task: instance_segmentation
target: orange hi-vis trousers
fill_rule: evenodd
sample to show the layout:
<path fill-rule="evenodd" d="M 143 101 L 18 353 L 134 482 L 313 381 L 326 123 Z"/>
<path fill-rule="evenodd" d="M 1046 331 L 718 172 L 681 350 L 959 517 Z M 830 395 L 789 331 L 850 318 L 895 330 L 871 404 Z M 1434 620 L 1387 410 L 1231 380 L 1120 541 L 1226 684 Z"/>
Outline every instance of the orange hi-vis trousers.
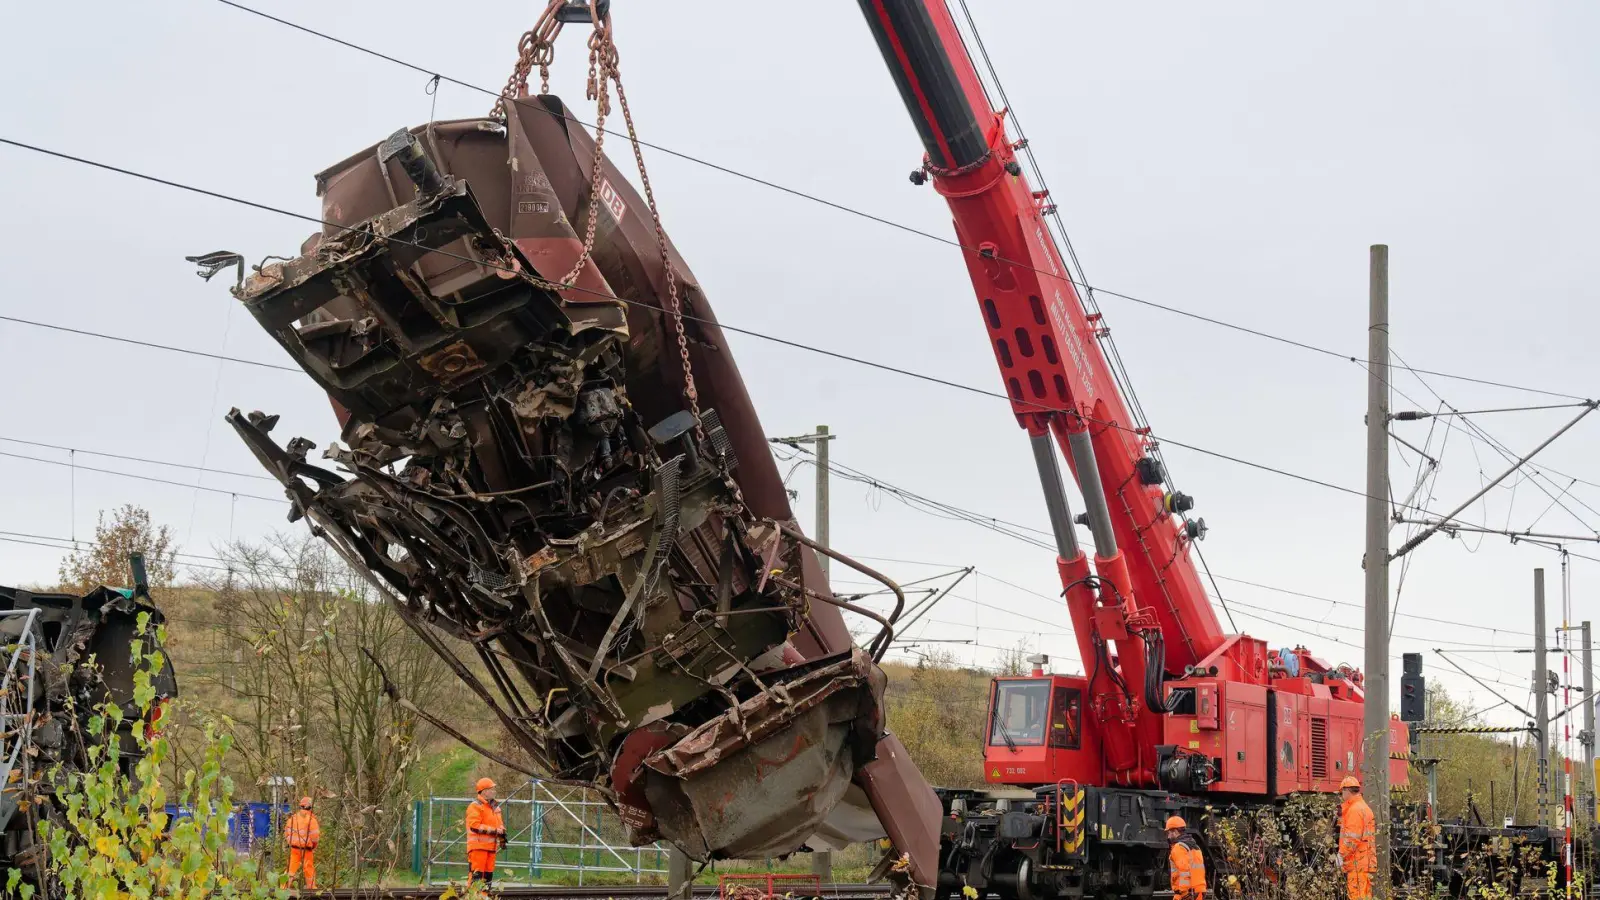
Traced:
<path fill-rule="evenodd" d="M 493 850 L 468 850 L 469 874 L 468 887 L 478 878 L 483 878 L 486 883 L 492 883 L 497 853 Z"/>
<path fill-rule="evenodd" d="M 314 850 L 297 848 L 290 848 L 288 873 L 291 883 L 303 866 L 305 878 L 305 887 L 309 890 L 316 890 L 315 877 Z"/>

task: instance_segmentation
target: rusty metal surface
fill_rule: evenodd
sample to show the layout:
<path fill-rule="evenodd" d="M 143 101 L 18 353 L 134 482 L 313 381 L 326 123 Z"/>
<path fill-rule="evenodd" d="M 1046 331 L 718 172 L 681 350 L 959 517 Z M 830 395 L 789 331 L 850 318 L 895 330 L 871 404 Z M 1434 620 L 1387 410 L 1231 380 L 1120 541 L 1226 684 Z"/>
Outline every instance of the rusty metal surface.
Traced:
<path fill-rule="evenodd" d="M 674 249 L 667 250 L 686 316 L 687 368 L 661 301 L 668 280 L 646 204 L 608 163 L 591 179 L 594 145 L 553 96 L 508 103 L 506 119 L 439 122 L 397 133 L 317 175 L 326 228 L 306 241 L 298 258 L 260 266 L 233 293 L 328 394 L 343 431 L 320 463 L 310 460 L 313 441 L 274 439 L 275 416 L 232 410 L 227 419 L 313 527 L 386 594 L 443 660 L 493 711 L 534 773 L 597 786 L 618 809 L 637 841 L 669 839 L 699 859 L 773 856 L 885 834 L 872 781 L 856 784 L 884 741 L 882 672 L 852 641 L 811 549 L 797 529 L 762 429 L 705 296 Z M 600 185 L 592 253 L 583 253 L 591 183 Z M 906 759 L 892 775 L 911 782 L 901 794 L 930 790 Z M 439 633 L 469 644 L 478 659 L 468 665 Z M 702 414 L 696 419 L 683 391 L 692 372 Z M 550 282 L 575 268 L 572 286 Z M 887 626 L 873 649 L 887 649 Z"/>
<path fill-rule="evenodd" d="M 797 847 L 813 834 L 843 797 L 857 768 L 870 758 L 882 701 L 883 675 L 860 650 L 835 663 L 811 668 L 793 679 L 769 683 L 767 689 L 644 760 L 645 793 L 664 833 L 677 833 L 679 846 L 696 859 L 711 858 L 719 846 L 730 856 L 758 858 L 774 847 Z"/>
<path fill-rule="evenodd" d="M 65 827 L 66 806 L 55 793 L 71 774 L 92 771 L 98 763 L 94 755 L 115 747 L 129 771 L 144 754 L 134 735 L 145 723 L 135 692 L 135 675 L 141 664 L 131 653 L 137 643 L 145 655 L 161 648 L 156 629 L 165 622 L 162 612 L 137 592 L 101 586 L 81 596 L 0 586 L 0 610 L 33 614 L 7 616 L 0 624 L 0 643 L 8 653 L 0 661 L 0 674 L 14 653 L 19 665 L 6 680 L 7 706 L 14 717 L 7 721 L 6 750 L 17 750 L 15 741 L 23 741 L 17 767 L 9 769 L 0 783 L 0 870 L 19 869 L 24 879 L 37 888 L 42 878 L 38 865 L 42 856 L 35 826 L 41 820 Z M 171 659 L 162 658 L 160 668 L 150 674 L 158 710 L 179 691 Z M 126 718 L 96 733 L 89 724 L 107 701 L 126 711 Z M 31 627 L 37 643 L 23 643 L 24 627 Z M 147 616 L 147 629 L 140 632 L 139 618 Z M 0 756 L 0 769 L 11 759 Z"/>
<path fill-rule="evenodd" d="M 923 777 L 901 741 L 892 734 L 884 734 L 877 743 L 874 760 L 861 768 L 856 775 L 857 782 L 864 790 L 894 846 L 907 856 L 913 883 L 925 889 L 937 883 L 940 845 L 938 826 L 943 814 L 941 801 Z"/>

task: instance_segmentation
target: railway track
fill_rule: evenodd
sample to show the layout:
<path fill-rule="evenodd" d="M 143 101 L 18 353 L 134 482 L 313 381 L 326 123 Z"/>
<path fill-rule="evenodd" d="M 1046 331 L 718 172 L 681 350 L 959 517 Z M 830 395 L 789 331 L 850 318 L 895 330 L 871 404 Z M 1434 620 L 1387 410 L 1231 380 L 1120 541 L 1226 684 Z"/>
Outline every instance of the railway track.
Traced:
<path fill-rule="evenodd" d="M 587 886 L 547 885 L 509 885 L 495 889 L 495 895 L 510 900 L 533 898 L 540 900 L 609 900 L 615 898 L 644 898 L 666 900 L 667 888 L 662 885 L 609 885 Z M 369 887 L 300 892 L 299 896 L 308 900 L 312 898 L 332 900 L 439 900 L 451 886 L 445 885 L 384 888 Z M 882 900 L 890 895 L 888 884 L 837 883 L 823 885 L 821 893 L 822 900 Z M 715 885 L 695 885 L 692 900 L 712 900 L 720 895 Z M 457 895 L 461 892 L 459 886 L 453 889 Z"/>

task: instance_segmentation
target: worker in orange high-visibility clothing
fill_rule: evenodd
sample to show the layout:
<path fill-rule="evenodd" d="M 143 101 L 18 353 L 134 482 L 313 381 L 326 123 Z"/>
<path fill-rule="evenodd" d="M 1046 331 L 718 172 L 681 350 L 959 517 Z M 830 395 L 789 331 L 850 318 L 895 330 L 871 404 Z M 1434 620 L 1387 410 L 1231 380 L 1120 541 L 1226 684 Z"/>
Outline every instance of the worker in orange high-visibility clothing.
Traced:
<path fill-rule="evenodd" d="M 506 844 L 506 832 L 501 811 L 495 800 L 495 784 L 490 778 L 480 778 L 476 784 L 477 800 L 468 806 L 465 821 L 469 868 L 468 887 L 477 879 L 482 878 L 486 884 L 492 884 L 496 853 Z"/>
<path fill-rule="evenodd" d="M 1171 889 L 1174 900 L 1203 900 L 1206 889 L 1205 871 L 1202 853 L 1195 838 L 1187 833 L 1185 819 L 1173 815 L 1165 823 L 1167 837 L 1170 845 L 1169 862 Z"/>
<path fill-rule="evenodd" d="M 303 866 L 306 890 L 316 890 L 315 876 L 314 853 L 320 839 L 320 825 L 312 809 L 312 799 L 308 796 L 300 798 L 300 810 L 289 817 L 284 826 L 284 832 L 289 848 L 289 861 L 288 876 L 292 884 Z"/>
<path fill-rule="evenodd" d="M 1347 889 L 1350 900 L 1369 900 L 1372 896 L 1372 878 L 1377 867 L 1376 836 L 1374 815 L 1361 794 L 1360 782 L 1354 777 L 1345 777 L 1340 785 L 1343 799 L 1340 815 L 1339 855 L 1347 878 Z"/>

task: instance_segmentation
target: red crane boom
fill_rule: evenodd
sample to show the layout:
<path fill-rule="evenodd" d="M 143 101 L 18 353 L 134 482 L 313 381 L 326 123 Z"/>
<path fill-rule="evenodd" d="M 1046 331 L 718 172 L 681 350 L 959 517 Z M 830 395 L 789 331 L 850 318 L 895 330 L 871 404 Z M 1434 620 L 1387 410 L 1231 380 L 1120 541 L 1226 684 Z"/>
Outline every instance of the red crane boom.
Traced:
<path fill-rule="evenodd" d="M 1065 595 L 1087 679 L 1055 676 L 1049 703 L 996 682 L 987 770 L 990 782 L 1043 785 L 1065 779 L 1085 784 L 1277 794 L 1297 789 L 1328 790 L 1346 768 L 1344 744 L 1351 739 L 1358 756 L 1360 715 L 1360 673 L 1331 669 L 1302 650 L 1270 652 L 1258 638 L 1224 634 L 1190 555 L 1190 545 L 1204 535 L 1204 522 L 1185 520 L 1194 500 L 1169 488 L 1154 438 L 1129 409 L 1102 344 L 1109 334 L 1097 311 L 1087 309 L 1044 217 L 1054 211 L 1047 192 L 1032 190 L 1016 155 L 1022 147 L 1006 131 L 1007 110 L 994 108 L 944 0 L 858 0 L 926 150 L 912 181 L 931 184 L 946 199 L 1014 416 L 1030 437 L 1054 533 Z M 1024 750 L 1004 724 L 1016 703 L 1052 719 L 1050 747 L 1040 733 L 1037 751 Z M 1059 447 L 1084 498 L 1086 515 L 1072 517 L 1052 442 Z M 1316 742 L 1301 765 L 1293 752 L 1302 718 Z M 1093 536 L 1093 569 L 1073 526 L 1087 523 Z M 1081 716 L 1087 709 L 1089 725 L 1048 716 Z"/>

